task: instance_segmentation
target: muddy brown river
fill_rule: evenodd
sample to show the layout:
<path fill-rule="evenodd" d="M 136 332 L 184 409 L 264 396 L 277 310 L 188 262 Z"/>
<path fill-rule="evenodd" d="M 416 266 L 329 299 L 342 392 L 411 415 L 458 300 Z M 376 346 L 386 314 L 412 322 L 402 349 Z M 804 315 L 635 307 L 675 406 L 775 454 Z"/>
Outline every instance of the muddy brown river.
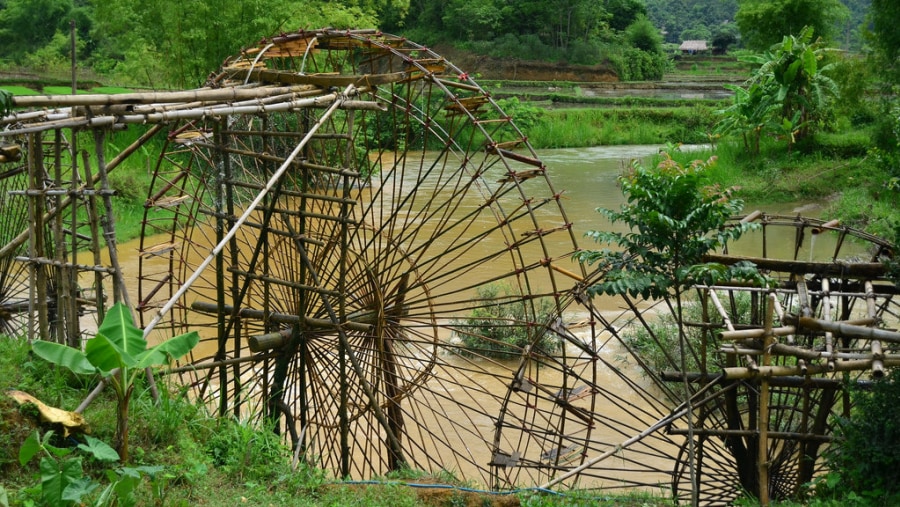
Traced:
<path fill-rule="evenodd" d="M 420 406 L 409 406 L 420 420 L 415 427 L 424 434 L 436 426 L 455 424 L 467 419 L 466 430 L 443 434 L 432 443 L 424 437 L 421 452 L 442 467 L 486 484 L 492 482 L 483 469 L 491 459 L 487 445 L 492 441 L 497 422 L 491 415 L 503 410 L 508 419 L 519 417 L 516 407 L 510 408 L 501 395 L 509 389 L 509 379 L 518 366 L 517 362 L 479 361 L 476 366 L 472 360 L 461 356 L 442 357 L 428 374 L 436 379 L 444 375 L 456 381 L 420 389 L 417 395 L 430 400 Z M 540 151 L 539 156 L 546 165 L 555 188 L 564 192 L 563 205 L 582 248 L 593 248 L 592 244 L 581 236 L 589 230 L 611 228 L 596 211 L 596 207 L 617 208 L 624 200 L 615 181 L 632 159 L 650 157 L 658 151 L 658 146 L 622 146 L 548 150 Z M 573 435 L 592 433 L 590 438 L 616 445 L 645 427 L 649 416 L 664 414 L 668 407 L 653 396 L 653 386 L 641 378 L 641 370 L 635 364 L 622 364 L 618 370 L 603 369 L 593 373 L 596 382 L 608 385 L 621 381 L 619 375 L 623 373 L 634 382 L 635 388 L 623 389 L 615 403 L 599 400 L 597 406 L 579 405 L 577 401 L 573 405 L 619 422 L 618 426 L 571 429 Z M 610 472 L 606 479 L 597 479 L 592 485 L 606 484 L 610 480 L 629 483 L 629 473 L 639 475 L 641 483 L 666 483 L 669 479 L 666 473 L 653 470 L 665 470 L 673 450 L 669 441 L 662 439 L 650 443 L 631 472 Z M 138 295 L 139 240 L 119 245 L 120 261 L 134 304 Z M 834 238 L 828 234 L 809 242 L 798 256 L 812 260 L 828 258 L 834 247 Z M 502 440 L 507 447 L 538 448 L 534 453 L 545 455 L 554 450 L 540 443 L 528 444 L 533 435 L 522 436 L 511 430 Z M 617 341 L 600 346 L 602 358 L 613 364 L 624 353 Z M 487 276 L 485 272 L 473 270 L 446 282 L 450 285 L 473 286 L 478 284 L 467 279 Z M 566 385 L 562 371 L 547 370 L 537 373 L 546 385 Z M 430 351 L 422 349 L 410 352 L 409 362 L 411 370 L 429 363 Z M 602 314 L 621 314 L 623 304 L 612 298 L 598 300 Z M 733 248 L 731 253 L 757 255 L 752 237 Z M 785 251 L 768 253 L 790 258 L 793 230 L 785 230 Z M 574 305 L 564 319 L 568 322 L 578 322 L 588 316 Z M 510 477 L 510 482 L 537 483 L 543 477 L 539 471 L 536 475 Z M 781 205 L 775 212 L 791 213 L 808 202 Z M 311 440 L 309 447 L 311 454 L 333 443 Z M 209 349 L 196 351 L 196 357 L 210 357 L 213 352 L 211 341 L 201 346 Z M 570 343 L 566 353 L 577 358 L 581 351 Z M 440 342 L 453 339 L 443 327 Z M 459 209 L 479 206 L 479 202 L 463 203 Z M 352 453 L 361 459 L 364 446 L 359 446 Z M 583 369 L 588 361 L 576 361 L 572 363 Z M 452 398 L 453 403 L 441 402 Z"/>

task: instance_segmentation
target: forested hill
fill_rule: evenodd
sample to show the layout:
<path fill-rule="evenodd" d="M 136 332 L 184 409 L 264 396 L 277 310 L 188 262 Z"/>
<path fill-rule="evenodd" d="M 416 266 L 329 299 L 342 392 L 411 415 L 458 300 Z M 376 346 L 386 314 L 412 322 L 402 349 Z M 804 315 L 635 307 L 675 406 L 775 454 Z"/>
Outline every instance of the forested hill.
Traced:
<path fill-rule="evenodd" d="M 738 0 L 645 0 L 648 16 L 662 32 L 666 42 L 677 43 L 683 40 L 697 39 L 710 40 L 715 32 L 723 26 L 733 22 L 738 8 Z"/>
<path fill-rule="evenodd" d="M 684 39 L 705 39 L 722 49 L 739 40 L 735 19 L 740 9 L 782 2 L 814 11 L 822 5 L 843 2 L 849 13 L 833 40 L 848 48 L 860 47 L 859 28 L 873 0 L 337 0 L 257 0 L 240 3 L 228 0 L 0 0 L 0 67 L 16 69 L 22 66 L 46 75 L 54 72 L 64 75 L 70 64 L 70 23 L 75 22 L 79 67 L 92 70 L 101 80 L 126 85 L 181 88 L 197 86 L 230 55 L 270 34 L 302 28 L 378 28 L 430 46 L 441 43 L 465 52 L 508 60 L 537 60 L 611 68 L 620 80 L 660 79 L 668 65 L 662 40 L 677 43 Z M 773 16 L 763 16 L 751 23 L 751 29 L 769 22 Z"/>
<path fill-rule="evenodd" d="M 740 4 L 750 4 L 760 0 L 643 0 L 646 6 L 647 15 L 662 32 L 666 42 L 677 43 L 683 40 L 696 39 L 711 40 L 723 32 L 737 36 L 737 31 L 733 24 Z M 840 0 L 848 8 L 848 16 L 839 28 L 840 38 L 839 43 L 846 48 L 853 49 L 860 47 L 863 39 L 859 28 L 863 25 L 872 0 Z M 815 4 L 818 0 L 803 0 L 807 3 Z"/>

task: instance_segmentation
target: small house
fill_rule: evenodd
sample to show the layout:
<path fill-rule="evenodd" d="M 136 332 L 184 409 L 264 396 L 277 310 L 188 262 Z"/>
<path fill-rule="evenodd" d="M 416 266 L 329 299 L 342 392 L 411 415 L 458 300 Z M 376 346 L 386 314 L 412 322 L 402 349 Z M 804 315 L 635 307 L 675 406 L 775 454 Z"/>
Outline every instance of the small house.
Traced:
<path fill-rule="evenodd" d="M 709 51 L 707 41 L 703 40 L 686 40 L 682 42 L 679 48 L 682 54 L 692 54 L 705 53 Z"/>

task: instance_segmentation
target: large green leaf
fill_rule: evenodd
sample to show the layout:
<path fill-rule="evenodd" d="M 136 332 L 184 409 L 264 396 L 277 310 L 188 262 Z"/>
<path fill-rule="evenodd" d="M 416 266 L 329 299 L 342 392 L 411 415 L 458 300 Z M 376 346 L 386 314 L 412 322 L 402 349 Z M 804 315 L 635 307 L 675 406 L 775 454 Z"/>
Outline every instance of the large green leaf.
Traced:
<path fill-rule="evenodd" d="M 89 361 L 106 375 L 116 368 L 133 367 L 136 362 L 135 358 L 127 355 L 114 341 L 99 332 L 96 336 L 88 341 L 85 347 L 85 352 Z"/>
<path fill-rule="evenodd" d="M 116 368 L 131 367 L 135 365 L 140 354 L 146 351 L 147 343 L 143 336 L 143 332 L 134 325 L 131 313 L 127 306 L 121 303 L 116 303 L 107 313 L 99 328 L 96 336 L 87 342 L 85 349 L 86 356 L 93 365 L 105 372 L 109 372 Z"/>
<path fill-rule="evenodd" d="M 77 349 L 53 342 L 42 341 L 38 340 L 32 344 L 32 348 L 36 355 L 52 363 L 68 368 L 77 374 L 92 374 L 97 373 L 97 368 L 94 367 L 83 352 Z"/>
<path fill-rule="evenodd" d="M 196 346 L 199 341 L 199 334 L 195 331 L 171 338 L 159 344 L 142 354 L 138 361 L 138 366 L 142 368 L 157 365 L 162 365 L 166 364 L 172 359 L 177 359 L 183 356 Z"/>
<path fill-rule="evenodd" d="M 72 501 L 63 501 L 63 493 L 67 487 L 83 477 L 82 463 L 80 459 L 70 459 L 57 461 L 51 458 L 43 457 L 40 462 L 41 488 L 41 494 L 43 502 L 47 505 L 59 506 L 64 505 L 71 505 Z"/>
<path fill-rule="evenodd" d="M 118 303 L 109 309 L 103 321 L 98 330 L 98 334 L 102 334 L 110 340 L 125 357 L 135 358 L 147 349 L 147 343 L 143 336 L 143 331 L 134 324 L 130 309 L 122 303 Z"/>
<path fill-rule="evenodd" d="M 71 502 L 77 505 L 83 505 L 82 499 L 99 487 L 99 483 L 95 482 L 91 477 L 83 477 L 76 480 L 66 486 L 62 493 L 61 499 L 66 502 Z"/>
<path fill-rule="evenodd" d="M 37 432 L 37 430 L 29 435 L 23 443 L 19 453 L 19 459 L 20 465 L 24 466 L 27 463 L 41 450 L 41 444 Z"/>
<path fill-rule="evenodd" d="M 108 461 L 112 462 L 120 460 L 119 454 L 114 449 L 104 442 L 89 435 L 84 435 L 86 442 L 85 444 L 79 444 L 77 448 L 89 453 L 97 459 L 103 461 Z"/>

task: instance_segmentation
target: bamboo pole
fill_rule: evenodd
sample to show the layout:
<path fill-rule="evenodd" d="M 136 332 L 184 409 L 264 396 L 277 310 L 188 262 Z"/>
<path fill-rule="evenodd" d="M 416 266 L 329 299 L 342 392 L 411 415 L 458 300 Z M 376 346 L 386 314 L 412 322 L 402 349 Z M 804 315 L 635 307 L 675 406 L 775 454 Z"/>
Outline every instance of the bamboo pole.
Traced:
<path fill-rule="evenodd" d="M 881 342 L 877 339 L 871 341 L 870 347 L 873 358 L 872 370 L 874 378 L 883 378 L 884 374 L 883 353 Z M 866 297 L 867 313 L 871 319 L 875 320 L 876 316 L 876 307 L 872 281 L 865 281 Z"/>
<path fill-rule="evenodd" d="M 722 318 L 725 325 L 729 332 L 735 332 L 735 329 L 725 309 L 714 290 L 709 291 L 711 301 L 719 314 Z M 755 369 L 757 366 L 755 360 L 749 356 L 745 356 L 748 365 L 751 369 Z"/>
<path fill-rule="evenodd" d="M 36 287 L 36 298 L 31 298 L 32 302 L 36 307 L 31 309 L 30 315 L 37 314 L 38 318 L 38 339 L 49 339 L 49 326 L 47 302 L 48 301 L 46 271 L 44 266 L 32 263 L 30 267 L 32 286 Z M 40 258 L 45 256 L 44 233 L 44 219 L 45 201 L 39 197 L 33 197 L 28 200 L 30 220 L 29 229 L 26 233 L 30 241 L 30 249 L 29 254 L 31 258 Z M 28 167 L 29 173 L 29 187 L 37 190 L 44 189 L 43 138 L 39 132 L 28 136 L 29 152 Z M 33 334 L 29 334 L 29 339 L 34 339 Z"/>
<path fill-rule="evenodd" d="M 722 369 L 727 380 L 747 379 L 759 377 L 774 377 L 785 376 L 814 375 L 829 372 L 827 365 L 783 366 L 759 367 L 756 371 L 745 367 L 729 367 Z M 836 362 L 834 371 L 855 371 L 871 369 L 874 359 L 856 359 Z M 900 366 L 900 358 L 886 358 L 882 360 L 885 367 L 893 367 Z"/>
<path fill-rule="evenodd" d="M 320 97 L 296 100 L 269 105 L 265 104 L 238 106 L 221 106 L 140 114 L 87 117 L 71 117 L 66 119 L 35 123 L 23 128 L 0 131 L 0 137 L 18 135 L 60 128 L 94 128 L 109 127 L 120 124 L 149 124 L 168 123 L 183 120 L 199 119 L 211 116 L 220 116 L 250 114 L 264 114 L 276 112 L 283 112 L 314 107 L 326 107 L 334 94 L 329 94 Z M 385 111 L 387 107 L 377 102 L 359 101 L 346 101 L 337 104 L 346 109 L 356 109 Z"/>
<path fill-rule="evenodd" d="M 884 355 L 883 348 L 879 347 L 879 351 L 876 355 L 871 352 L 836 352 L 828 353 L 824 351 L 818 351 L 774 343 L 768 348 L 772 356 L 787 356 L 796 358 L 805 361 L 811 361 L 823 359 L 830 361 L 841 360 L 892 359 L 900 358 L 900 355 Z M 725 346 L 719 349 L 719 353 L 742 355 L 742 354 L 758 356 L 764 354 L 764 349 L 752 344 L 740 344 L 743 346 Z"/>
<path fill-rule="evenodd" d="M 801 327 L 817 331 L 826 331 L 838 336 L 853 338 L 872 340 L 879 340 L 894 343 L 900 343 L 900 332 L 886 330 L 850 324 L 843 322 L 830 322 L 809 317 L 798 317 L 786 316 L 785 320 L 789 323 L 792 322 L 797 323 Z"/>
<path fill-rule="evenodd" d="M 757 462 L 759 478 L 759 496 L 760 504 L 764 507 L 769 506 L 769 471 L 768 448 L 770 387 L 768 377 L 762 377 L 760 384 L 760 397 L 757 428 L 759 433 Z M 775 294 L 769 294 L 767 299 L 764 338 L 762 368 L 771 367 L 771 358 L 770 347 L 774 342 L 773 329 L 774 305 Z"/>
<path fill-rule="evenodd" d="M 703 262 L 713 262 L 728 265 L 732 265 L 742 261 L 748 261 L 754 263 L 759 269 L 796 274 L 812 274 L 842 276 L 848 278 L 878 278 L 886 275 L 886 268 L 882 263 L 874 262 L 865 263 L 859 262 L 810 262 L 728 255 L 707 254 L 703 256 Z"/>
<path fill-rule="evenodd" d="M 280 94 L 289 94 L 313 90 L 318 87 L 305 84 L 280 87 L 265 86 L 220 88 L 214 89 L 200 89 L 170 92 L 147 92 L 116 94 L 49 95 L 13 96 L 13 108 L 42 108 L 76 106 L 102 106 L 148 104 L 179 103 L 195 101 L 200 102 L 230 102 L 257 98 Z M 0 119 L 0 122 L 19 121 L 19 119 L 13 114 Z"/>
<path fill-rule="evenodd" d="M 830 283 L 826 277 L 822 282 L 823 295 L 822 300 L 824 322 L 833 322 L 832 311 L 832 304 L 831 297 L 829 293 Z M 832 356 L 834 351 L 834 338 L 833 333 L 825 331 L 825 343 L 826 351 L 830 357 Z M 830 371 L 834 371 L 834 362 L 833 358 L 829 358 L 827 367 Z"/>
<path fill-rule="evenodd" d="M 87 191 L 87 204 L 86 211 L 91 232 L 91 249 L 93 253 L 94 266 L 101 266 L 102 260 L 100 253 L 100 217 L 97 203 L 96 196 L 93 192 L 94 188 L 92 173 L 90 166 L 89 155 L 87 151 L 82 151 L 84 172 Z M 98 322 L 102 322 L 105 315 L 104 300 L 103 273 L 99 271 L 95 273 L 95 305 L 97 309 L 97 316 Z"/>

